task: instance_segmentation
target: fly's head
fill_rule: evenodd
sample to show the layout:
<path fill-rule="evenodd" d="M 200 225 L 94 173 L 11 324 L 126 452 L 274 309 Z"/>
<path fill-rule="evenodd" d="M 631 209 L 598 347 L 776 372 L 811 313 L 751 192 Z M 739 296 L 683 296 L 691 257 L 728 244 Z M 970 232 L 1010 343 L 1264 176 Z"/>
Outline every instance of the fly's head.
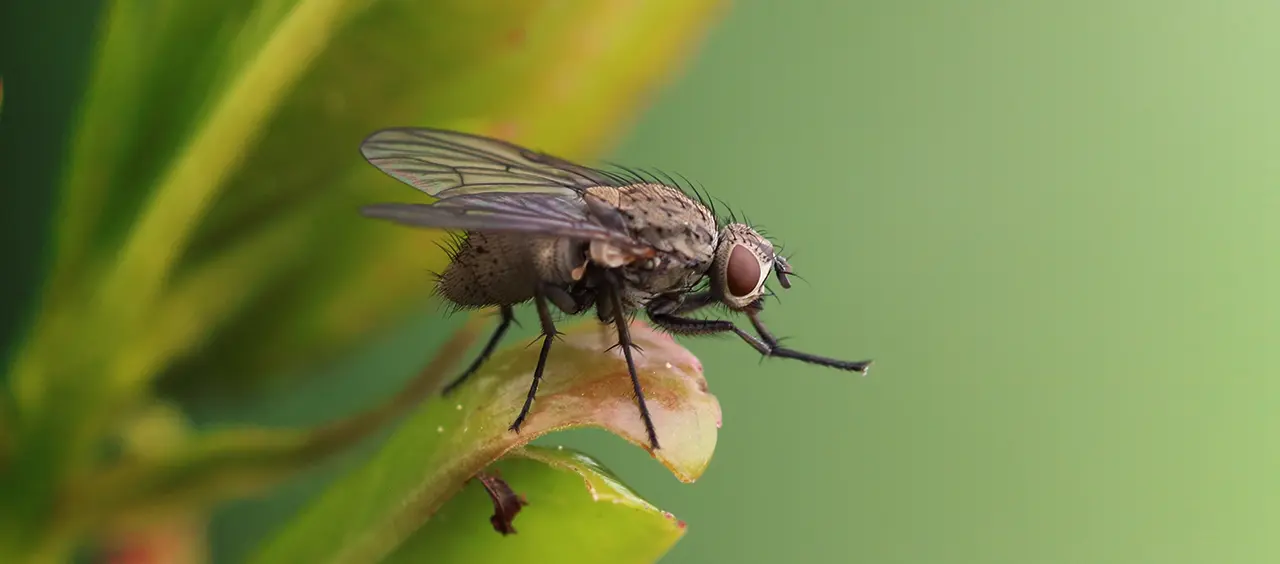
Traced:
<path fill-rule="evenodd" d="M 785 259 L 776 254 L 772 243 L 749 226 L 741 223 L 731 223 L 721 230 L 710 270 L 711 290 L 722 303 L 734 310 L 745 309 L 765 294 L 765 285 L 770 271 L 774 272 L 783 288 L 790 288 L 788 276 L 791 272 Z"/>

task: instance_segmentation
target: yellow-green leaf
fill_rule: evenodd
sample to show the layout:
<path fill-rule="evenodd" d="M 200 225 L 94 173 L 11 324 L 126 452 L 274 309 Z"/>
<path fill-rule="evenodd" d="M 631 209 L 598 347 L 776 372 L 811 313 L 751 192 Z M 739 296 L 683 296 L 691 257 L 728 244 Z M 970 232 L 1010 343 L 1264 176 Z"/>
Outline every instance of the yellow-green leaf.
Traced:
<path fill-rule="evenodd" d="M 488 520 L 494 509 L 480 484 L 473 480 L 437 512 L 434 518 L 406 541 L 384 563 L 467 562 L 654 563 L 684 535 L 685 523 L 647 502 L 596 461 L 573 450 L 529 446 L 514 450 L 493 466 L 503 480 L 529 503 L 514 519 L 515 535 L 499 536 Z"/>

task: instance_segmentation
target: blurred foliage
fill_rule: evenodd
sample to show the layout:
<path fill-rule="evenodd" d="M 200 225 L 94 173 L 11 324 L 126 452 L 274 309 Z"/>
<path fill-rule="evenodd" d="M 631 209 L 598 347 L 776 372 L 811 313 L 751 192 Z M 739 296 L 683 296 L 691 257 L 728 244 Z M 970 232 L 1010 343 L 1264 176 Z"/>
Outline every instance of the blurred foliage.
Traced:
<path fill-rule="evenodd" d="M 381 126 L 417 124 L 450 127 L 497 136 L 576 159 L 599 155 L 691 48 L 721 7 L 716 0 L 663 0 L 645 3 L 361 0 L 235 0 L 217 3 L 109 3 L 102 12 L 89 80 L 71 127 L 69 152 L 61 164 L 47 278 L 28 327 L 7 368 L 0 419 L 0 562 L 59 561 L 108 521 L 130 522 L 131 514 L 172 516 L 267 485 L 369 433 L 404 405 L 394 402 L 339 426 L 310 431 L 243 429 L 193 433 L 181 421 L 184 402 L 210 392 L 242 394 L 353 349 L 374 329 L 391 326 L 428 298 L 430 269 L 442 265 L 434 231 L 415 231 L 363 220 L 354 211 L 364 202 L 410 199 L 415 193 L 371 169 L 355 151 L 360 138 Z"/>

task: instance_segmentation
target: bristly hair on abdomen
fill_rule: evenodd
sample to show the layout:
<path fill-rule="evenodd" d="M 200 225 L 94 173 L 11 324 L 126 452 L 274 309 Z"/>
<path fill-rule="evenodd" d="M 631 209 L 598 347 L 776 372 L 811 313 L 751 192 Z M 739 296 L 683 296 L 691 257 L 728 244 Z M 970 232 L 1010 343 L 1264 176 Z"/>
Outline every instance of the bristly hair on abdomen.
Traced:
<path fill-rule="evenodd" d="M 429 270 L 426 271 L 431 278 L 431 287 L 429 295 L 430 300 L 437 302 L 439 308 L 443 308 L 445 317 L 451 317 L 459 312 L 479 309 L 460 305 L 444 297 L 441 292 L 440 287 L 443 277 L 443 271 Z M 468 238 L 467 231 L 446 230 L 444 238 L 435 240 L 434 244 L 446 255 L 445 269 L 454 262 Z"/>

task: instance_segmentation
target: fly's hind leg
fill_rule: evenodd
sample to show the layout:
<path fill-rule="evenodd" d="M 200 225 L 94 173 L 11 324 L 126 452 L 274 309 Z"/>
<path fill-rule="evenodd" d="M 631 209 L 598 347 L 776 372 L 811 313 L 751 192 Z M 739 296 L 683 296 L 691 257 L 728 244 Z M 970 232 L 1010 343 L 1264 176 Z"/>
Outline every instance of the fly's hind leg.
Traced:
<path fill-rule="evenodd" d="M 550 284 L 544 284 L 541 288 L 541 293 L 550 303 L 563 312 L 570 315 L 575 315 L 580 313 L 590 305 L 590 301 L 584 302 L 578 300 L 566 290 L 561 287 Z"/>
<path fill-rule="evenodd" d="M 558 286 L 546 285 L 543 289 L 546 296 L 551 303 L 566 314 L 575 315 L 582 313 L 596 301 L 595 294 L 590 293 L 576 297 Z M 598 326 L 601 350 L 607 350 L 617 346 L 614 341 L 614 331 L 612 331 L 612 321 L 606 320 L 601 320 Z"/>
<path fill-rule="evenodd" d="M 538 360 L 526 400 L 518 416 L 508 429 L 517 433 L 528 415 L 533 403 L 548 358 L 552 343 L 558 332 L 554 324 L 548 304 L 548 300 L 544 292 L 541 291 L 535 295 L 535 302 L 541 324 L 543 341 Z"/>
<path fill-rule="evenodd" d="M 505 305 L 500 308 L 501 321 L 480 354 L 467 369 L 464 373 L 448 384 L 443 391 L 443 395 L 449 395 L 454 391 L 483 365 L 486 360 L 490 357 L 510 326 L 515 321 L 513 307 Z"/>

